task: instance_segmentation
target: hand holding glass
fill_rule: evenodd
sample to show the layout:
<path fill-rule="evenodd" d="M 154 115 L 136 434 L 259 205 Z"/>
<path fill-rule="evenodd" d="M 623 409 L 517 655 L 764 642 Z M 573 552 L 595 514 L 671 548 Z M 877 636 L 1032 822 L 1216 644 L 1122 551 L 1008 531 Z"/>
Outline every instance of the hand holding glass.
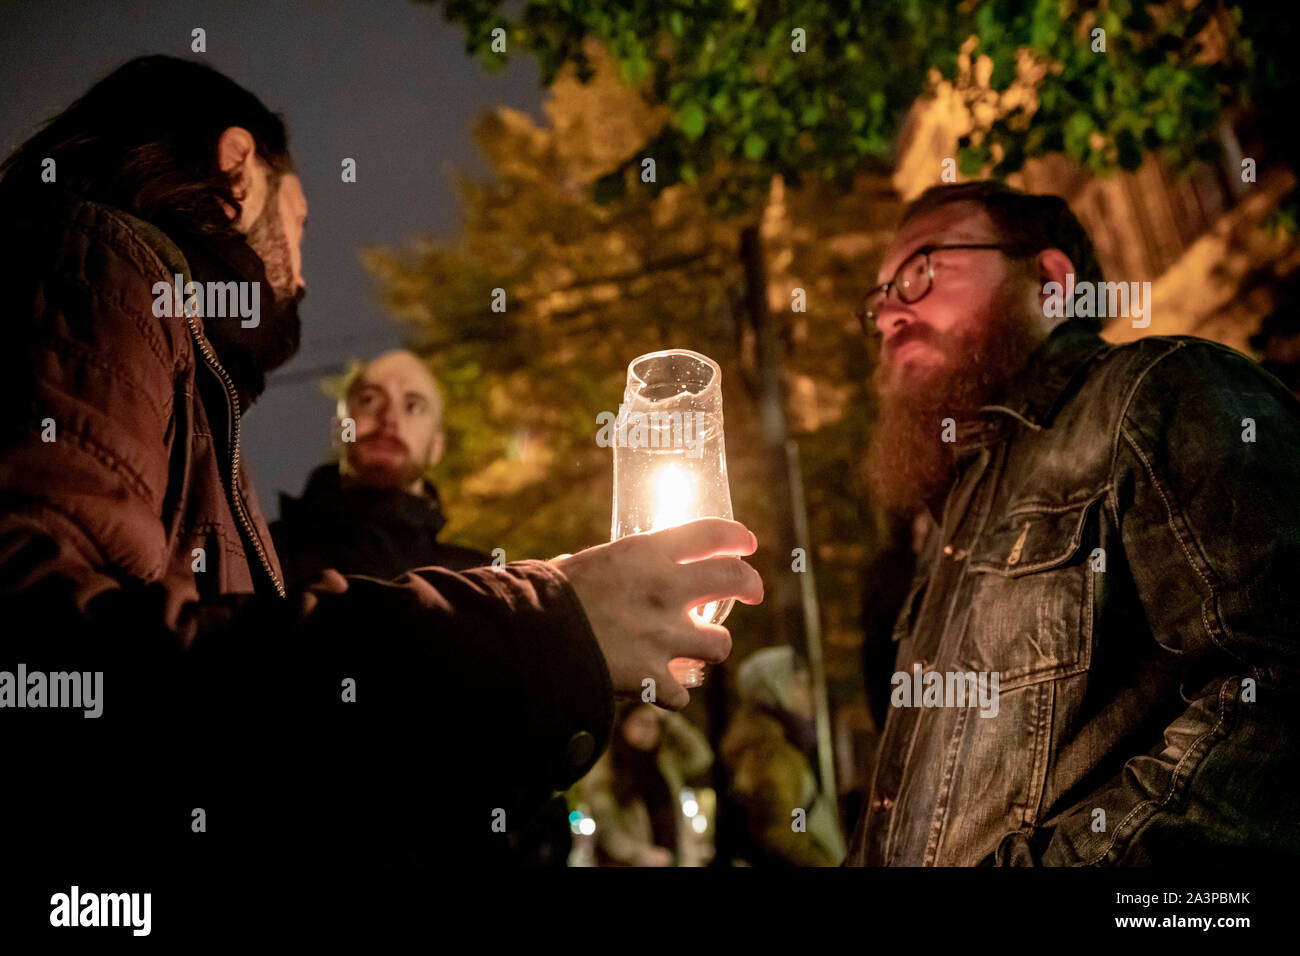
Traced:
<path fill-rule="evenodd" d="M 630 534 L 659 530 L 702 517 L 733 518 L 726 468 L 719 366 L 706 356 L 687 350 L 665 350 L 640 356 L 629 363 L 626 389 L 616 424 L 614 447 L 614 500 L 611 541 Z M 702 681 L 705 662 L 678 657 L 670 663 L 670 672 L 685 688 L 697 687 Z M 731 598 L 694 607 L 689 613 L 703 623 L 722 624 L 734 603 Z"/>

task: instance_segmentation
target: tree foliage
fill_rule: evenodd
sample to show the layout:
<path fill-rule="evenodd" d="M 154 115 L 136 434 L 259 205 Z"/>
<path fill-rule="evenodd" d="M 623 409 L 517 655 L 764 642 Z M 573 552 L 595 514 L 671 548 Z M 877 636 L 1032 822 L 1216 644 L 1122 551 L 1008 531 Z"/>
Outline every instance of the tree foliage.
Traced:
<path fill-rule="evenodd" d="M 486 181 L 462 183 L 465 217 L 459 242 L 369 253 L 393 311 L 404 318 L 448 391 L 449 454 L 441 470 L 455 537 L 514 558 L 571 550 L 608 537 L 611 452 L 595 446 L 596 412 L 616 410 L 630 358 L 662 347 L 689 347 L 713 356 L 723 367 L 734 511 L 766 541 L 777 512 L 760 459 L 754 331 L 742 320 L 747 274 L 737 255 L 741 230 L 764 223 L 768 301 L 779 327 L 787 418 L 801 446 L 832 689 L 846 695 L 857 679 L 859 569 L 879 539 L 853 470 L 869 435 L 871 407 L 864 385 L 871 359 L 848 318 L 854 296 L 865 287 L 898 205 L 887 180 L 902 127 L 918 98 L 946 80 L 961 93 L 971 117 L 959 151 L 963 172 L 1006 176 L 1032 157 L 1060 151 L 1095 172 L 1135 168 L 1150 151 L 1183 166 L 1218 149 L 1217 122 L 1239 108 L 1282 103 L 1294 71 L 1277 38 L 1295 33 L 1275 15 L 1244 21 L 1238 8 L 1215 4 L 999 0 L 866 2 L 635 0 L 502 3 L 497 0 L 443 0 L 444 15 L 465 29 L 468 51 L 492 69 L 519 52 L 536 57 L 550 95 L 545 129 L 506 109 L 482 120 L 476 135 L 493 171 Z M 764 644 L 766 604 L 734 611 L 735 654 Z M 767 552 L 756 559 L 764 580 L 789 579 L 789 556 Z M 1282 132 L 1278 154 L 1294 159 L 1293 134 Z M 796 287 L 807 295 L 807 313 L 790 309 Z M 489 309 L 495 289 L 506 291 L 506 312 Z M 653 181 L 640 176 L 645 158 L 656 160 Z"/>
<path fill-rule="evenodd" d="M 703 191 L 681 185 L 657 192 L 633 191 L 602 206 L 590 202 L 590 186 L 663 123 L 663 113 L 644 104 L 596 54 L 590 84 L 563 74 L 552 86 L 544 128 L 508 109 L 483 117 L 475 134 L 490 171 L 482 181 L 461 180 L 464 220 L 456 242 L 423 242 L 409 249 L 371 249 L 366 259 L 381 281 L 389 310 L 408 324 L 412 345 L 424 354 L 446 390 L 447 454 L 436 475 L 450 517 L 449 538 L 490 550 L 501 546 L 509 559 L 543 557 L 605 541 L 610 534 L 612 452 L 595 444 L 597 413 L 618 409 L 629 360 L 647 351 L 680 346 L 707 353 L 722 365 L 729 470 L 735 513 L 767 543 L 754 562 L 769 583 L 790 572 L 791 558 L 770 547 L 777 508 L 761 468 L 753 338 L 734 317 L 743 306 L 743 269 L 735 253 L 740 224 L 714 216 Z M 862 290 L 862 261 L 882 245 L 897 207 L 885 181 L 869 180 L 845 199 L 817 186 L 782 192 L 768 214 L 769 304 L 782 314 L 791 427 L 801 444 L 815 551 L 807 560 L 816 567 L 823 619 L 831 641 L 828 671 L 845 697 L 859 686 L 858 575 L 875 529 L 854 476 L 872 415 L 865 388 L 870 356 L 850 314 L 853 297 Z M 769 642 L 771 602 L 755 608 L 737 607 L 729 621 L 738 656 Z M 793 312 L 795 288 L 803 288 L 808 311 Z M 496 288 L 505 290 L 505 312 L 490 310 Z"/>
<path fill-rule="evenodd" d="M 466 29 L 468 51 L 492 68 L 517 51 L 536 56 L 548 86 L 566 63 L 576 66 L 580 79 L 590 75 L 591 40 L 610 52 L 623 78 L 650 103 L 665 106 L 671 117 L 639 153 L 657 158 L 659 188 L 695 181 L 724 163 L 731 172 L 709 198 L 715 211 L 750 212 L 761 206 L 772 174 L 795 184 L 810 176 L 847 187 L 856 171 L 889 162 L 900 125 L 915 101 L 936 78 L 958 79 L 958 52 L 968 37 L 976 37 L 979 87 L 971 96 L 990 104 L 963 140 L 962 166 L 967 175 L 989 168 L 999 177 L 1015 171 L 1029 158 L 1060 151 L 1094 171 L 1137 168 L 1144 152 L 1159 152 L 1178 166 L 1215 153 L 1217 118 L 1251 100 L 1252 90 L 1277 87 L 1277 57 L 1255 57 L 1257 43 L 1240 30 L 1241 9 L 1219 3 L 1143 3 L 1130 0 L 982 0 L 957 4 L 909 0 L 867 0 L 698 3 L 693 0 L 562 0 L 515 5 L 493 0 L 443 0 L 444 16 Z M 601 199 L 618 190 L 626 178 L 616 173 L 598 185 Z M 492 30 L 505 30 L 506 52 L 492 50 Z"/>

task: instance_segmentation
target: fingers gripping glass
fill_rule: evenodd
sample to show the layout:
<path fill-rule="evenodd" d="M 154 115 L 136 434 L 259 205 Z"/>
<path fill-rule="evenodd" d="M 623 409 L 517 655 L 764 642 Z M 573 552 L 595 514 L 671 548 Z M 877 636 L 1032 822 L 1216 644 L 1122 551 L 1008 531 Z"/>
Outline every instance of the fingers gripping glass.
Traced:
<path fill-rule="evenodd" d="M 895 293 L 899 301 L 906 304 L 912 304 L 923 298 L 932 288 L 934 276 L 931 254 L 936 251 L 953 250 L 998 250 L 1014 256 L 1029 254 L 1037 250 L 1023 244 L 1005 243 L 984 243 L 978 244 L 930 245 L 921 247 L 906 260 L 895 273 L 892 279 L 868 291 L 861 300 L 855 313 L 866 335 L 879 335 L 876 320 L 891 290 Z"/>

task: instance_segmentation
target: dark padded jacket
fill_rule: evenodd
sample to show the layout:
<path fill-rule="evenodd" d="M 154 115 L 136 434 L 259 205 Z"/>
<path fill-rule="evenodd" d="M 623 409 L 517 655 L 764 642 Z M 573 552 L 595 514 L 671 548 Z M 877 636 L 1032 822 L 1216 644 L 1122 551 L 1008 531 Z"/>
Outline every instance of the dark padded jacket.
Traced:
<path fill-rule="evenodd" d="M 403 489 L 376 489 L 342 486 L 338 465 L 330 464 L 314 469 L 300 498 L 280 495 L 280 519 L 271 524 L 271 532 L 287 583 L 305 586 L 328 567 L 347 573 L 389 578 L 415 567 L 434 566 L 458 571 L 492 564 L 492 557 L 482 552 L 437 540 L 446 522 L 436 487 L 426 480 L 424 493 L 417 495 Z"/>
<path fill-rule="evenodd" d="M 74 710 L 0 707 L 7 772 L 0 805 L 9 850 L 28 842 L 41 858 L 65 861 L 62 873 L 111 880 L 137 872 L 158 887 L 196 869 L 215 874 L 236 866 L 246 879 L 284 866 L 299 874 L 328 863 L 343 878 L 409 864 L 431 867 L 493 860 L 539 806 L 586 773 L 608 741 L 612 720 L 611 678 L 582 608 L 563 575 L 541 560 L 457 573 L 429 568 L 395 583 L 354 578 L 347 594 L 323 597 L 312 614 L 283 586 L 275 550 L 239 457 L 239 397 L 203 332 L 203 317 L 155 315 L 156 286 L 189 269 L 169 238 L 137 218 L 49 187 L 10 209 L 0 268 L 1 374 L 5 410 L 0 435 L 0 673 L 102 671 L 103 714 L 93 720 Z"/>

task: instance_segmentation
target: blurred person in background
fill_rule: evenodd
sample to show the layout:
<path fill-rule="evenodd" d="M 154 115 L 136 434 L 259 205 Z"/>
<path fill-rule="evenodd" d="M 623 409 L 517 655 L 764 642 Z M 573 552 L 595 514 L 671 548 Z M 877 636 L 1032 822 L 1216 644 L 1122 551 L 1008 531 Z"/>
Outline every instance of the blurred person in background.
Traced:
<path fill-rule="evenodd" d="M 419 357 L 408 351 L 390 351 L 357 368 L 346 380 L 338 411 L 339 461 L 314 469 L 300 498 L 281 495 L 281 518 L 270 527 L 289 587 L 307 585 L 329 567 L 344 573 L 392 578 L 413 567 L 442 567 L 457 571 L 490 564 L 490 555 L 437 540 L 446 522 L 438 491 L 426 476 L 442 457 L 446 443 L 442 425 L 444 403 L 438 384 Z"/>
<path fill-rule="evenodd" d="M 720 754 L 731 781 L 730 801 L 744 813 L 746 844 L 739 849 L 739 857 L 754 866 L 839 866 L 847 850 L 838 816 L 835 796 L 824 792 L 817 774 L 817 747 L 811 676 L 788 645 L 763 649 L 749 656 L 739 668 L 738 682 L 742 705 L 723 739 Z"/>
<path fill-rule="evenodd" d="M 595 823 L 596 863 L 605 866 L 675 866 L 692 862 L 690 829 L 686 824 L 680 797 L 686 781 L 706 776 L 714 758 L 705 736 L 680 714 L 664 711 L 650 703 L 633 702 L 617 713 L 609 750 L 600 759 L 580 785 Z"/>
<path fill-rule="evenodd" d="M 281 517 L 270 528 L 288 587 L 308 587 L 328 569 L 389 579 L 412 568 L 437 567 L 458 571 L 491 564 L 489 554 L 437 540 L 446 522 L 437 487 L 426 477 L 441 459 L 446 447 L 442 423 L 445 406 L 441 389 L 424 363 L 411 351 L 395 350 L 356 366 L 344 380 L 334 428 L 341 459 L 314 469 L 300 498 L 281 495 Z M 529 866 L 563 866 L 572 848 L 564 798 L 554 796 L 527 826 L 510 825 L 505 837 L 513 864 Z"/>

